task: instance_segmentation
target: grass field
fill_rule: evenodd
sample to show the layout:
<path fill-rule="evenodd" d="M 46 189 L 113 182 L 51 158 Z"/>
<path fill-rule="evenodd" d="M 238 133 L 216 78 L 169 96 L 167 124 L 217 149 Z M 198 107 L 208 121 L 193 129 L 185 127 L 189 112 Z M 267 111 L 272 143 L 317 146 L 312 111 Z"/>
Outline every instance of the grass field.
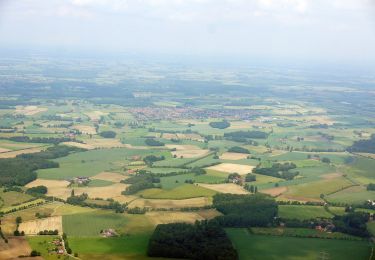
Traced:
<path fill-rule="evenodd" d="M 151 233 L 142 233 L 144 234 L 139 234 L 124 236 L 116 238 L 84 237 L 86 238 L 78 237 L 70 237 L 69 242 L 73 252 L 78 253 L 78 256 L 82 259 L 112 259 L 116 260 L 123 259 L 163 259 L 161 258 L 148 258 L 146 254 L 149 237 L 151 236 Z"/>
<path fill-rule="evenodd" d="M 322 180 L 313 182 L 290 186 L 284 196 L 288 198 L 304 198 L 319 199 L 321 194 L 329 194 L 354 184 L 345 178 L 337 178 L 335 179 Z"/>
<path fill-rule="evenodd" d="M 275 236 L 259 235 L 250 234 L 246 229 L 237 228 L 226 229 L 226 230 L 235 247 L 238 251 L 240 260 L 264 260 L 262 259 L 273 260 L 283 259 L 290 260 L 312 260 L 321 259 L 323 252 L 326 256 L 326 259 L 339 260 L 348 260 L 359 259 L 368 260 L 371 252 L 371 246 L 368 242 L 362 241 L 326 240 L 328 239 L 308 238 L 282 237 Z"/>
<path fill-rule="evenodd" d="M 44 179 L 58 179 L 63 180 L 78 176 L 93 176 L 105 171 L 120 169 L 125 166 L 126 158 L 136 155 L 145 156 L 143 155 L 154 154 L 161 155 L 167 152 L 160 152 L 156 150 L 145 150 L 121 148 L 115 148 L 111 149 L 102 149 L 76 153 L 70 155 L 56 160 L 60 164 L 60 168 L 38 170 L 38 177 Z"/>
<path fill-rule="evenodd" d="M 94 212 L 70 215 L 65 215 L 62 220 L 64 232 L 71 236 L 100 236 L 100 230 L 105 229 L 111 228 L 116 229 L 122 228 L 127 223 L 127 219 L 123 215 L 105 211 L 98 210 Z"/>
<path fill-rule="evenodd" d="M 4 193 L 2 189 L 0 192 L 0 208 L 10 207 L 15 204 L 19 204 L 29 200 L 33 198 L 33 197 L 27 194 L 13 191 L 5 192 Z"/>
<path fill-rule="evenodd" d="M 293 219 L 306 220 L 316 218 L 331 218 L 334 216 L 333 215 L 326 211 L 323 206 L 314 206 L 294 205 L 279 205 L 279 217 L 289 219 Z"/>
<path fill-rule="evenodd" d="M 138 195 L 140 195 L 144 198 L 153 199 L 185 199 L 199 197 L 211 197 L 217 193 L 214 191 L 191 184 L 185 184 L 170 190 L 158 189 L 149 189 L 142 191 L 138 192 Z"/>
<path fill-rule="evenodd" d="M 348 188 L 338 192 L 332 194 L 328 196 L 327 195 L 327 200 L 331 202 L 338 202 L 347 203 L 358 204 L 362 204 L 367 200 L 375 200 L 375 191 L 367 191 L 365 187 L 361 186 L 355 186 Z"/>

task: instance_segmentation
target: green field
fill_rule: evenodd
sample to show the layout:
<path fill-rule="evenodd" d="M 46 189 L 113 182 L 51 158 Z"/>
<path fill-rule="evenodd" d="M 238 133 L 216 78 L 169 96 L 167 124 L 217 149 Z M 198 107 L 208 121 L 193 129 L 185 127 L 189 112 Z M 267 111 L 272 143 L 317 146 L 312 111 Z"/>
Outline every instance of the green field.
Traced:
<path fill-rule="evenodd" d="M 370 200 L 375 200 L 375 191 L 367 191 L 365 187 L 358 186 L 354 186 L 347 189 L 342 190 L 327 196 L 327 200 L 331 202 L 345 203 L 358 204 L 363 204 L 365 201 Z"/>
<path fill-rule="evenodd" d="M 313 260 L 320 259 L 323 253 L 331 260 L 347 260 L 359 259 L 368 260 L 371 252 L 371 246 L 368 242 L 360 241 L 330 240 L 326 239 L 310 238 L 283 237 L 263 235 L 257 235 L 251 234 L 245 229 L 237 228 L 226 229 L 226 230 L 235 247 L 238 251 L 240 260 L 261 260 L 265 259 L 270 260 L 282 259 L 291 260 Z"/>
<path fill-rule="evenodd" d="M 150 154 L 157 154 L 159 157 L 162 153 L 156 150 L 142 150 L 119 148 L 113 149 L 102 149 L 76 153 L 70 155 L 56 160 L 60 164 L 60 168 L 44 169 L 38 171 L 38 178 L 51 179 L 66 179 L 78 176 L 93 176 L 105 170 L 112 171 L 121 169 L 127 163 L 127 158 L 136 155 L 140 155 L 142 156 Z"/>
<path fill-rule="evenodd" d="M 147 234 L 140 234 L 124 236 L 116 238 L 89 237 L 68 237 L 69 243 L 73 251 L 74 252 L 84 259 L 91 259 L 90 256 L 94 255 L 97 257 L 102 256 L 108 257 L 112 255 L 116 257 L 132 257 L 136 260 L 138 256 L 145 256 L 147 248 L 149 238 L 151 234 L 145 233 Z"/>
<path fill-rule="evenodd" d="M 56 236 L 28 236 L 27 239 L 31 248 L 41 253 L 41 256 L 46 260 L 53 260 L 62 259 L 62 257 L 61 256 L 54 253 L 50 254 L 48 250 L 52 250 L 56 247 L 51 243 L 53 240 L 59 238 Z M 67 256 L 66 260 L 70 259 L 68 260 L 74 259 L 74 258 Z"/>
<path fill-rule="evenodd" d="M 27 194 L 19 192 L 13 191 L 3 192 L 1 189 L 0 194 L 0 209 L 3 207 L 10 207 L 16 204 L 20 204 L 33 198 L 33 197 Z"/>
<path fill-rule="evenodd" d="M 115 229 L 120 229 L 127 224 L 127 220 L 125 216 L 121 214 L 116 214 L 112 212 L 102 211 L 98 210 L 93 212 L 80 214 L 68 215 L 63 216 L 63 228 L 65 233 L 70 236 L 80 236 L 78 237 L 87 236 L 99 236 L 101 230 L 110 228 Z"/>
<path fill-rule="evenodd" d="M 294 205 L 279 205 L 279 217 L 289 219 L 293 219 L 306 220 L 316 218 L 331 218 L 334 216 L 333 215 L 326 211 L 323 206 L 314 206 Z"/>

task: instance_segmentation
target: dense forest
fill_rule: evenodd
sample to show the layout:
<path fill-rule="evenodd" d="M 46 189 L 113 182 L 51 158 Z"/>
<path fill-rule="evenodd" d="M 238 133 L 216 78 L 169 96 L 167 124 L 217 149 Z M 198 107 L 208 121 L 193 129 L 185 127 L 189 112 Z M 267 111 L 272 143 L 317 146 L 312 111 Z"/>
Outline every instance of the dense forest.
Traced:
<path fill-rule="evenodd" d="M 352 146 L 350 146 L 347 150 L 350 152 L 356 152 L 371 153 L 375 153 L 375 134 L 373 134 L 370 139 L 366 140 L 359 140 L 354 142 Z"/>
<path fill-rule="evenodd" d="M 299 174 L 298 172 L 294 171 L 289 171 L 296 168 L 296 166 L 294 163 L 290 163 L 286 162 L 288 163 L 275 163 L 270 167 L 265 168 L 259 167 L 254 168 L 253 171 L 254 173 L 259 174 L 275 177 L 284 179 L 289 180 L 293 179 L 293 178 Z"/>
<path fill-rule="evenodd" d="M 274 199 L 266 195 L 260 194 L 259 193 L 252 195 L 225 194 L 219 193 L 214 196 L 213 201 L 214 207 L 225 215 L 215 218 L 221 225 L 229 227 L 238 227 L 261 226 L 266 226 L 273 222 L 278 213 L 278 206 Z"/>
<path fill-rule="evenodd" d="M 198 260 L 234 260 L 238 259 L 237 253 L 225 232 L 216 221 L 204 221 L 200 222 L 196 222 L 194 225 L 190 224 L 182 223 L 162 224 L 158 225 L 150 239 L 148 249 L 148 255 L 154 257 L 184 258 Z"/>

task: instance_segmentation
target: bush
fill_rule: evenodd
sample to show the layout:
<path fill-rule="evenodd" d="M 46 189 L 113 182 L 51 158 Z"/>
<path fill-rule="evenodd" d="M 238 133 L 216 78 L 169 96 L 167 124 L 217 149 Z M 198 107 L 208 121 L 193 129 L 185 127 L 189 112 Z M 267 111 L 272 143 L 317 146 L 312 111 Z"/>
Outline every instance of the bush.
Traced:
<path fill-rule="evenodd" d="M 145 140 L 145 144 L 149 146 L 162 146 L 166 145 L 164 143 L 159 141 L 152 138 L 148 138 Z"/>
<path fill-rule="evenodd" d="M 213 128 L 224 129 L 229 127 L 230 125 L 230 123 L 229 122 L 224 120 L 225 121 L 217 122 L 210 122 L 209 125 Z"/>
<path fill-rule="evenodd" d="M 104 131 L 98 134 L 104 138 L 115 138 L 116 136 L 116 132 L 112 131 Z"/>

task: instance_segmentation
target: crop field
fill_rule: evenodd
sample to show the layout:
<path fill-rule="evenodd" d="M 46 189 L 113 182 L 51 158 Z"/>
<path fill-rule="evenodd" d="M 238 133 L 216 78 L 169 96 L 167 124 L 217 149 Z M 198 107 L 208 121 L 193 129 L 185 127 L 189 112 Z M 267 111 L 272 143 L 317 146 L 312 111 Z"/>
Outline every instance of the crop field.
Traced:
<path fill-rule="evenodd" d="M 24 231 L 26 235 L 34 235 L 38 234 L 38 232 L 46 230 L 58 230 L 59 234 L 62 234 L 63 229 L 62 226 L 62 217 L 60 216 L 53 216 L 55 217 L 50 217 L 31 221 L 23 222 L 20 224 L 19 229 L 20 231 Z"/>
<path fill-rule="evenodd" d="M 92 177 L 92 179 L 108 181 L 113 182 L 119 182 L 124 179 L 127 178 L 123 175 L 118 173 L 110 172 L 102 172 Z"/>
<path fill-rule="evenodd" d="M 62 223 L 64 232 L 69 236 L 77 236 L 81 237 L 88 236 L 99 236 L 101 230 L 110 228 L 115 229 L 119 229 L 126 225 L 127 221 L 126 217 L 120 214 L 115 214 L 110 212 L 100 211 L 95 211 L 93 212 L 70 215 L 64 215 L 62 218 Z"/>
<path fill-rule="evenodd" d="M 207 206 L 212 204 L 211 199 L 210 199 L 206 197 L 196 197 L 198 198 L 182 199 L 177 200 L 165 199 L 144 199 L 140 198 L 132 201 L 129 205 L 129 208 L 137 207 L 144 208 L 142 207 L 151 208 L 164 208 L 168 209 L 171 208 L 176 209 L 180 208 L 197 207 L 202 207 Z"/>
<path fill-rule="evenodd" d="M 325 210 L 323 206 L 316 206 L 286 205 L 279 205 L 279 217 L 287 219 L 292 219 L 307 220 L 317 218 L 329 218 L 333 217 L 333 215 Z"/>
<path fill-rule="evenodd" d="M 136 155 L 155 154 L 159 154 L 159 152 L 151 150 L 150 151 L 126 149 L 127 148 L 119 148 L 115 149 L 106 149 L 94 150 L 72 154 L 68 156 L 55 160 L 60 163 L 60 168 L 44 169 L 38 171 L 38 178 L 63 180 L 78 176 L 93 176 L 105 171 L 110 171 L 119 169 L 125 165 L 125 158 Z"/>
<path fill-rule="evenodd" d="M 158 224 L 177 223 L 182 223 L 180 222 L 189 223 L 193 223 L 197 220 L 211 219 L 221 214 L 215 210 L 204 210 L 201 212 L 166 212 L 162 211 L 156 212 L 150 212 L 146 213 L 146 215 L 155 226 Z"/>
<path fill-rule="evenodd" d="M 0 194 L 0 211 L 1 209 L 1 208 L 10 207 L 13 205 L 18 204 L 20 204 L 29 200 L 33 198 L 33 197 L 27 194 L 22 193 L 13 191 L 5 192 L 4 193 L 1 189 Z"/>
<path fill-rule="evenodd" d="M 287 192 L 282 196 L 284 197 L 292 199 L 294 198 L 298 200 L 299 199 L 303 200 L 303 198 L 310 199 L 319 199 L 321 194 L 327 195 L 346 188 L 354 184 L 345 178 L 335 178 L 337 179 L 332 179 L 317 181 L 309 183 L 305 183 L 297 185 L 289 186 Z"/>
<path fill-rule="evenodd" d="M 237 164 L 229 163 L 222 163 L 220 164 L 208 167 L 207 169 L 212 170 L 230 173 L 237 173 L 241 175 L 244 175 L 248 173 L 251 173 L 254 166 Z"/>
<path fill-rule="evenodd" d="M 330 259 L 341 259 L 346 260 L 359 259 L 368 260 L 371 252 L 371 246 L 368 242 L 364 241 L 326 240 L 328 239 L 310 238 L 280 237 L 276 236 L 256 235 L 251 234 L 245 229 L 236 229 L 232 228 L 226 230 L 235 247 L 238 251 L 240 260 L 255 259 L 289 259 L 293 260 L 302 259 L 314 260 L 319 258 L 323 254 Z"/>
<path fill-rule="evenodd" d="M 239 153 L 226 152 L 222 154 L 219 158 L 223 160 L 238 160 L 245 159 L 250 155 L 247 155 L 249 154 Z"/>
<path fill-rule="evenodd" d="M 32 249 L 29 244 L 25 237 L 12 237 L 8 239 L 8 243 L 5 243 L 3 239 L 0 239 L 0 259 L 14 259 L 14 257 L 18 257 L 20 255 L 29 255 Z M 37 258 L 33 258 L 31 259 L 37 260 L 41 260 L 44 258 L 38 257 Z"/>
<path fill-rule="evenodd" d="M 331 202 L 351 203 L 356 204 L 363 204 L 365 201 L 370 200 L 374 200 L 375 198 L 375 191 L 367 191 L 365 187 L 361 186 L 354 186 L 348 188 L 329 195 L 327 196 L 327 200 Z"/>
<path fill-rule="evenodd" d="M 249 192 L 247 191 L 241 186 L 231 183 L 225 183 L 221 184 L 199 184 L 199 186 L 222 193 L 241 194 L 248 194 Z"/>
<path fill-rule="evenodd" d="M 190 184 L 185 184 L 170 190 L 156 189 L 150 189 L 139 192 L 138 196 L 139 195 L 140 195 L 144 198 L 151 199 L 184 199 L 200 197 L 212 197 L 216 192 L 196 185 Z"/>

